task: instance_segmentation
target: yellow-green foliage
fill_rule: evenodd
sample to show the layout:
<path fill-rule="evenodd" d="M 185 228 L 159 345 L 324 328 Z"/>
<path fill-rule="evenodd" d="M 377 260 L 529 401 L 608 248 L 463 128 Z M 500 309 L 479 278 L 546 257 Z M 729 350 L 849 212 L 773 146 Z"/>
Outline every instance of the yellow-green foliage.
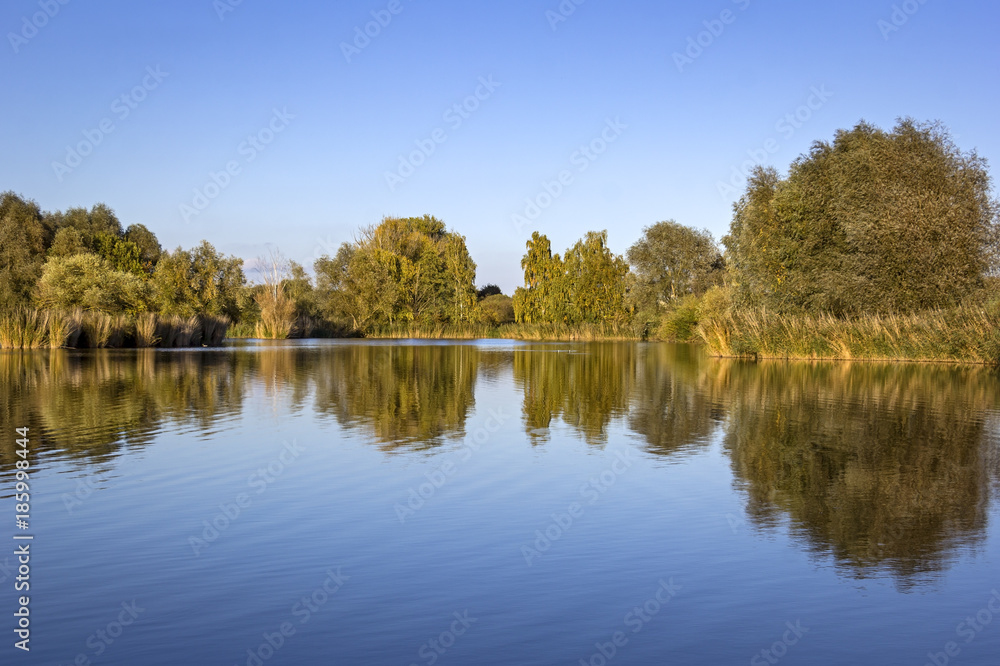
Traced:
<path fill-rule="evenodd" d="M 847 319 L 824 315 L 797 314 L 780 315 L 765 309 L 729 309 L 703 318 L 697 331 L 714 355 L 764 358 L 947 361 L 1000 364 L 1000 303 L 988 305 L 972 305 L 905 315 L 868 315 Z"/>

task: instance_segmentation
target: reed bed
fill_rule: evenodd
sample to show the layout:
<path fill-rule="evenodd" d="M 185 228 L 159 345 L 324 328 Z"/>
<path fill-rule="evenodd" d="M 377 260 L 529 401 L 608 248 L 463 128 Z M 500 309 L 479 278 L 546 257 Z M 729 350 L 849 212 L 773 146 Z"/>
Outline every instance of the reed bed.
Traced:
<path fill-rule="evenodd" d="M 180 317 L 165 317 L 152 313 L 144 313 L 135 318 L 124 315 L 111 315 L 99 312 L 84 311 L 79 308 L 71 311 L 49 311 L 24 309 L 0 315 L 0 349 L 80 348 L 164 347 L 217 346 L 223 344 L 230 321 L 226 317 L 204 316 Z"/>
<path fill-rule="evenodd" d="M 534 324 L 514 323 L 497 326 L 470 323 L 464 324 L 400 325 L 384 328 L 365 334 L 368 338 L 402 339 L 509 339 L 532 341 L 620 341 L 639 340 L 643 338 L 641 328 L 630 324 L 616 324 L 612 323 L 568 325 L 562 324 Z"/>
<path fill-rule="evenodd" d="M 827 315 L 781 315 L 761 309 L 733 310 L 704 317 L 699 324 L 698 333 L 711 352 L 718 356 L 786 359 L 879 360 L 965 362 L 995 365 L 1000 364 L 1000 304 L 985 306 L 967 306 L 908 315 L 863 316 L 850 319 L 842 319 Z"/>

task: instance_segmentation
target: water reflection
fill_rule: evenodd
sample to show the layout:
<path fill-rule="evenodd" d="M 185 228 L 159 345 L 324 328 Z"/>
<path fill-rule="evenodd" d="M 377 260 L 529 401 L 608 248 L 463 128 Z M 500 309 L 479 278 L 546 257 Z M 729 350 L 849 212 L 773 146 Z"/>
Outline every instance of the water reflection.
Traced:
<path fill-rule="evenodd" d="M 843 364 L 728 363 L 717 388 L 728 396 L 725 445 L 747 501 L 747 512 L 754 525 L 767 528 L 784 516 L 791 519 L 799 537 L 813 549 L 831 553 L 838 563 L 861 575 L 872 569 L 886 568 L 904 582 L 915 582 L 938 570 L 958 546 L 973 546 L 984 537 L 991 483 L 986 457 L 995 450 L 986 417 L 997 405 L 997 377 L 983 369 L 904 365 Z"/>
<path fill-rule="evenodd" d="M 309 413 L 363 434 L 384 451 L 396 454 L 437 447 L 447 438 L 461 438 L 476 404 L 476 388 L 511 378 L 521 400 L 525 436 L 533 445 L 545 445 L 558 422 L 590 445 L 603 446 L 613 433 L 631 432 L 651 455 L 676 462 L 721 440 L 752 527 L 766 531 L 787 522 L 803 547 L 831 558 L 853 576 L 888 572 L 904 587 L 941 571 L 956 553 L 977 546 L 985 536 L 988 507 L 1000 484 L 1000 447 L 997 442 L 998 377 L 994 371 L 971 367 L 859 364 L 750 363 L 711 359 L 691 347 L 649 344 L 516 344 L 507 346 L 341 343 L 316 345 L 279 344 L 199 352 L 147 351 L 0 353 L 0 413 L 7 428 L 29 424 L 44 463 L 56 456 L 100 469 L 125 451 L 144 446 L 168 426 L 210 439 L 223 423 L 239 421 L 256 391 L 274 402 L 277 410 Z M 15 463 L 13 438 L 0 438 L 0 476 L 8 474 Z"/>
<path fill-rule="evenodd" d="M 600 444 L 606 441 L 608 424 L 615 418 L 626 414 L 636 375 L 636 346 L 632 344 L 601 344 L 584 345 L 530 345 L 514 349 L 513 370 L 515 381 L 524 394 L 523 413 L 527 433 L 534 444 L 546 442 L 553 419 L 559 419 L 572 427 L 589 443 Z"/>
<path fill-rule="evenodd" d="M 409 346 L 384 344 L 380 345 L 339 345 L 318 356 L 310 370 L 317 387 L 316 408 L 318 412 L 334 417 L 342 426 L 361 429 L 373 435 L 384 450 L 404 449 L 424 449 L 440 445 L 443 436 L 463 436 L 466 421 L 475 403 L 474 393 L 481 351 L 471 345 L 444 346 L 440 345 Z"/>

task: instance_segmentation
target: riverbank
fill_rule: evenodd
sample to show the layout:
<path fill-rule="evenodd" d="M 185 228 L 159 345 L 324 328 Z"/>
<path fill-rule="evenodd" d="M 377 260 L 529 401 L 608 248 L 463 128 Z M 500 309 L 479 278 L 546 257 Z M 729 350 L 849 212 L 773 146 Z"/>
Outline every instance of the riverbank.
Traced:
<path fill-rule="evenodd" d="M 114 315 L 77 309 L 69 311 L 23 309 L 0 315 L 0 349 L 85 348 L 170 348 L 200 346 L 219 346 L 227 336 L 229 322 L 228 318 L 205 315 L 186 317 L 143 313 L 136 316 Z"/>
<path fill-rule="evenodd" d="M 762 309 L 738 310 L 730 309 L 703 317 L 697 327 L 697 333 L 713 355 L 723 357 L 802 360 L 844 360 L 949 362 L 1000 365 L 1000 301 L 982 305 L 966 306 L 907 315 L 863 316 L 850 319 L 841 319 L 828 315 L 781 315 Z"/>

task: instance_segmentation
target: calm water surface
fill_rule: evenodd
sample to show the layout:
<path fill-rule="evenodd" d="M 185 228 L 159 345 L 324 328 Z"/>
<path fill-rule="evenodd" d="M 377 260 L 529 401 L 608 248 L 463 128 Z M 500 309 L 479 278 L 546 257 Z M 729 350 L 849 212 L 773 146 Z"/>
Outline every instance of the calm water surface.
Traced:
<path fill-rule="evenodd" d="M 0 522 L 7 545 L 0 552 L 0 610 L 7 619 L 0 664 L 593 664 L 1000 664 L 1000 492 L 1000 382 L 996 373 L 973 367 L 737 362 L 707 358 L 692 347 L 652 344 L 422 343 L 334 341 L 244 345 L 221 350 L 65 352 L 0 355 Z M 15 426 L 32 428 L 32 652 L 27 656 L 12 647 Z"/>

